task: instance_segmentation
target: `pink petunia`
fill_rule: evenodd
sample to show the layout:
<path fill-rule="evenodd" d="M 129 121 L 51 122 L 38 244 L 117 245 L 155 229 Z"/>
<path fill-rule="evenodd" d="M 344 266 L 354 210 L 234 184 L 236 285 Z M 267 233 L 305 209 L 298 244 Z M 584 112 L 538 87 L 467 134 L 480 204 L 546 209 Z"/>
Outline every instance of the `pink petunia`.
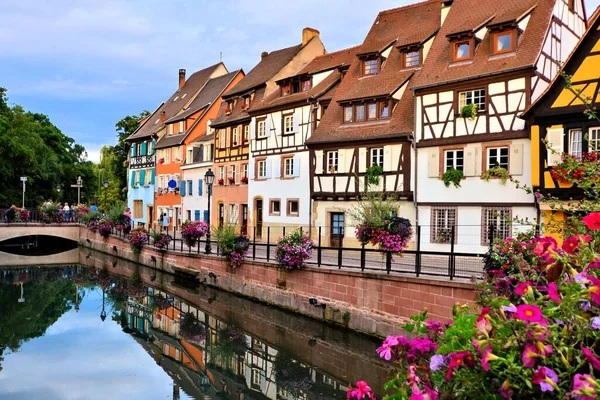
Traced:
<path fill-rule="evenodd" d="M 594 369 L 599 370 L 600 370 L 600 361 L 594 354 L 591 349 L 582 346 L 582 350 L 585 356 L 587 361 L 591 364 Z"/>
<path fill-rule="evenodd" d="M 365 399 L 375 399 L 374 395 L 371 391 L 371 389 L 365 381 L 356 381 L 356 387 L 354 388 L 350 385 L 347 395 L 347 399 L 354 399 L 358 400 Z"/>
<path fill-rule="evenodd" d="M 483 352 L 481 363 L 482 366 L 485 371 L 489 371 L 489 362 L 497 360 L 498 358 L 497 356 L 491 353 L 491 348 L 490 344 L 488 344 Z"/>
<path fill-rule="evenodd" d="M 558 304 L 560 304 L 562 300 L 558 288 L 556 284 L 552 282 L 548 286 L 548 294 L 549 298 Z"/>
<path fill-rule="evenodd" d="M 522 353 L 522 362 L 524 367 L 527 368 L 532 368 L 535 366 L 536 362 L 536 358 L 538 358 L 539 354 L 535 345 L 530 343 L 527 343 L 524 348 L 523 352 Z"/>
<path fill-rule="evenodd" d="M 506 399 L 511 399 L 512 397 L 513 392 L 511 388 L 510 382 L 507 380 L 505 380 L 501 386 L 499 390 L 500 394 Z"/>
<path fill-rule="evenodd" d="M 594 378 L 587 374 L 576 374 L 574 377 L 573 390 L 571 393 L 571 398 L 582 400 L 589 400 L 596 399 L 598 395 L 597 393 L 597 389 L 594 383 Z"/>
<path fill-rule="evenodd" d="M 532 384 L 539 384 L 542 392 L 550 391 L 554 391 L 556 384 L 558 381 L 558 377 L 555 371 L 549 368 L 545 367 L 539 367 L 534 373 L 532 377 Z"/>
<path fill-rule="evenodd" d="M 587 277 L 592 284 L 593 285 L 589 287 L 588 291 L 590 295 L 590 299 L 597 305 L 600 305 L 600 279 L 599 279 L 591 275 Z"/>
<path fill-rule="evenodd" d="M 517 284 L 514 290 L 514 293 L 521 296 L 526 294 L 527 293 L 531 290 L 532 284 L 531 282 L 519 282 L 521 283 Z"/>
<path fill-rule="evenodd" d="M 593 230 L 600 230 L 600 212 L 594 212 L 589 214 L 582 219 L 582 222 L 586 225 L 588 229 Z"/>
<path fill-rule="evenodd" d="M 380 357 L 388 361 L 391 360 L 392 352 L 399 343 L 399 339 L 398 336 L 388 336 L 384 341 L 381 346 L 376 350 Z"/>
<path fill-rule="evenodd" d="M 537 306 L 525 304 L 520 304 L 517 308 L 516 318 L 524 321 L 536 323 L 541 323 L 545 322 L 541 309 Z"/>
<path fill-rule="evenodd" d="M 593 239 L 592 236 L 586 235 L 575 235 L 566 239 L 563 243 L 562 248 L 566 253 L 570 254 L 574 254 L 580 246 L 581 242 L 585 243 L 589 243 Z"/>

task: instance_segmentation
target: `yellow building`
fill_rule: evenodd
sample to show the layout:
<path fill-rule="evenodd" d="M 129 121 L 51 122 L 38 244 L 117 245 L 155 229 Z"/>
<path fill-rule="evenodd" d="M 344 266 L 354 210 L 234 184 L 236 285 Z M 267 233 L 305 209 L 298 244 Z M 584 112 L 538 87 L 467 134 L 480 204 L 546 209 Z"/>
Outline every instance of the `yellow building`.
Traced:
<path fill-rule="evenodd" d="M 532 187 L 546 198 L 550 196 L 557 198 L 561 203 L 558 211 L 556 206 L 543 201 L 538 206 L 538 214 L 544 224 L 546 233 L 560 240 L 561 236 L 559 231 L 572 202 L 583 198 L 583 191 L 569 183 L 561 182 L 552 176 L 552 168 L 561 162 L 561 155 L 565 153 L 580 157 L 586 153 L 600 149 L 600 120 L 590 117 L 583 99 L 598 110 L 600 83 L 600 12 L 599 7 L 588 21 L 588 28 L 578 45 L 561 68 L 561 74 L 556 77 L 542 96 L 523 113 L 522 118 L 526 119 L 531 127 L 532 160 Z M 567 86 L 567 76 L 570 76 L 572 91 Z"/>

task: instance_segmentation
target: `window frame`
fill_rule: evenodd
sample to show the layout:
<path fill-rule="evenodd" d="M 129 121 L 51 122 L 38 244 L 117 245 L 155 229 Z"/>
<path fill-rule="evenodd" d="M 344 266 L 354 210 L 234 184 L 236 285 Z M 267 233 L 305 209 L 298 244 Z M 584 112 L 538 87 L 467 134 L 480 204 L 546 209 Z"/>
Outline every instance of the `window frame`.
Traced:
<path fill-rule="evenodd" d="M 567 141 L 568 147 L 568 154 L 572 156 L 575 156 L 581 158 L 583 154 L 583 142 L 584 140 L 583 129 L 579 128 L 574 128 L 576 129 L 569 129 L 568 134 L 568 143 Z M 578 142 L 575 143 L 579 143 L 579 155 L 574 154 L 573 151 L 572 147 L 574 142 L 573 143 L 572 137 L 574 133 L 579 133 L 580 137 Z"/>
<path fill-rule="evenodd" d="M 484 147 L 485 153 L 485 157 L 483 173 L 494 166 L 490 166 L 490 156 L 491 158 L 490 152 L 493 150 L 498 150 L 499 152 L 496 158 L 502 158 L 500 151 L 505 148 L 507 153 L 506 157 L 507 161 L 506 162 L 506 168 L 499 162 L 498 163 L 499 166 L 509 171 L 510 165 L 510 144 L 490 144 L 485 146 Z"/>
<path fill-rule="evenodd" d="M 589 127 L 587 136 L 588 153 L 589 153 L 593 152 L 600 153 L 600 126 L 596 126 L 592 127 Z M 592 143 L 596 143 L 595 149 L 592 149 Z M 595 138 L 592 138 L 592 134 L 594 134 Z"/>
<path fill-rule="evenodd" d="M 294 113 L 292 112 L 293 113 L 288 113 L 282 114 L 282 135 L 290 135 L 295 133 L 294 128 Z M 290 119 L 291 123 L 289 127 L 289 132 L 288 130 L 288 126 L 286 125 L 287 121 L 287 119 Z"/>
<path fill-rule="evenodd" d="M 516 28 L 513 28 L 500 31 L 492 32 L 491 38 L 492 42 L 492 54 L 496 55 L 499 54 L 503 54 L 515 51 L 517 46 L 517 41 L 518 37 Z M 502 50 L 498 50 L 498 37 L 507 35 L 508 34 L 510 38 L 510 48 Z"/>
<path fill-rule="evenodd" d="M 249 140 L 250 132 L 250 124 L 244 124 L 242 130 L 242 144 L 247 142 Z"/>
<path fill-rule="evenodd" d="M 464 61 L 469 60 L 473 58 L 474 49 L 474 39 L 472 38 L 470 39 L 465 39 L 457 40 L 452 42 L 452 61 L 455 62 Z M 466 43 L 468 46 L 468 50 L 469 50 L 467 55 L 463 57 L 458 57 L 457 52 L 460 45 Z"/>
<path fill-rule="evenodd" d="M 366 111 L 366 105 L 365 103 L 362 103 L 354 105 L 354 122 L 363 122 L 367 120 Z M 359 108 L 362 109 L 362 119 L 359 119 Z"/>
<path fill-rule="evenodd" d="M 242 177 L 247 178 L 249 178 L 249 170 L 248 163 L 244 164 L 242 164 L 241 171 Z"/>
<path fill-rule="evenodd" d="M 305 79 L 301 81 L 301 91 L 304 92 L 308 91 L 312 89 L 312 76 L 311 78 Z"/>
<path fill-rule="evenodd" d="M 269 199 L 269 216 L 281 216 L 281 199 L 279 198 L 275 198 L 273 199 Z M 279 211 L 274 211 L 274 206 L 277 202 L 279 209 Z"/>
<path fill-rule="evenodd" d="M 378 103 L 376 102 L 365 103 L 366 115 L 366 120 L 369 121 L 373 121 L 378 119 Z M 374 106 L 375 111 L 375 115 L 372 119 L 370 116 L 370 110 L 371 106 Z"/>
<path fill-rule="evenodd" d="M 430 243 L 447 244 L 452 242 L 452 238 L 455 245 L 458 237 L 457 233 L 458 223 L 458 207 L 454 206 L 432 206 L 430 213 Z M 450 234 L 450 241 L 439 241 L 443 235 L 441 230 L 452 230 L 454 227 L 453 238 Z M 442 220 L 442 227 L 438 222 Z"/>
<path fill-rule="evenodd" d="M 374 148 L 370 148 L 369 151 L 369 167 L 376 165 L 380 165 L 383 169 L 384 161 L 384 148 L 382 147 L 378 147 Z M 380 163 L 373 163 L 374 156 L 380 159 Z M 376 152 L 380 154 L 375 154 Z"/>
<path fill-rule="evenodd" d="M 267 178 L 267 173 L 266 175 L 267 169 L 267 162 L 266 158 L 262 158 L 264 159 L 257 159 L 256 162 L 256 180 L 266 180 Z M 261 169 L 261 165 L 264 165 L 264 174 L 262 177 L 260 173 Z"/>
<path fill-rule="evenodd" d="M 418 48 L 420 49 L 414 49 L 406 50 L 402 51 L 402 68 L 405 69 L 414 68 L 418 67 L 422 65 L 422 48 Z M 418 60 L 417 64 L 407 65 L 408 55 L 413 53 L 417 53 Z"/>
<path fill-rule="evenodd" d="M 266 123 L 266 117 L 262 117 L 264 118 L 257 118 L 256 121 L 256 138 L 259 139 L 264 139 L 268 137 L 267 135 L 266 128 L 267 128 Z M 263 133 L 261 136 L 260 131 L 261 123 L 263 128 Z"/>
<path fill-rule="evenodd" d="M 294 157 L 286 157 L 282 158 L 282 166 L 281 177 L 288 179 L 293 178 L 294 178 Z M 289 174 L 288 173 L 288 161 L 291 166 L 291 170 Z"/>
<path fill-rule="evenodd" d="M 508 221 L 507 225 L 502 228 L 502 233 L 506 233 L 506 235 L 499 236 L 495 235 L 494 239 L 498 238 L 503 239 L 512 236 L 512 207 L 481 207 L 481 231 L 480 244 L 483 246 L 489 246 L 489 239 L 490 223 L 491 219 L 488 216 L 488 212 L 494 212 L 496 213 L 503 212 L 501 213 L 508 212 Z M 498 215 L 494 216 L 496 222 L 500 220 Z M 496 229 L 495 232 L 499 232 Z"/>
<path fill-rule="evenodd" d="M 185 126 L 184 121 L 179 121 L 178 126 L 178 133 L 182 133 L 185 132 Z"/>
<path fill-rule="evenodd" d="M 330 151 L 326 151 L 326 163 L 327 167 L 326 169 L 326 173 L 330 174 L 334 174 L 338 172 L 339 168 L 339 150 L 334 150 Z M 332 159 L 331 155 L 334 155 L 333 159 L 335 160 L 335 164 L 331 164 L 331 159 Z M 334 171 L 332 173 L 331 169 L 332 165 L 334 167 Z"/>
<path fill-rule="evenodd" d="M 455 92 L 456 104 L 456 114 L 460 116 L 461 111 L 464 106 L 471 104 L 477 104 L 478 108 L 477 113 L 487 113 L 488 107 L 488 92 L 486 87 L 480 87 L 482 88 L 470 89 L 460 89 Z M 466 94 L 471 93 L 474 100 L 476 97 L 481 98 L 481 93 L 477 97 L 475 92 L 484 92 L 483 96 L 484 102 L 483 101 L 484 108 L 482 109 L 480 108 L 478 103 L 468 103 L 467 96 L 465 94 L 465 104 L 461 105 L 461 94 L 464 93 Z"/>
<path fill-rule="evenodd" d="M 342 108 L 343 115 L 343 123 L 353 123 L 354 121 L 354 106 L 352 105 L 347 105 Z M 347 118 L 348 114 L 347 112 L 349 108 L 350 110 L 350 117 L 349 121 Z"/>
<path fill-rule="evenodd" d="M 463 171 L 464 174 L 465 148 L 461 146 L 457 147 L 448 147 L 440 149 L 441 155 L 440 176 L 444 174 L 448 169 L 448 159 L 447 154 L 451 153 L 453 154 L 452 161 L 452 168 Z M 458 156 L 458 152 L 462 152 L 462 164 L 461 169 L 457 168 L 457 162 L 459 158 Z"/>
<path fill-rule="evenodd" d="M 239 140 L 239 127 L 237 126 L 231 128 L 231 145 L 232 147 L 236 147 L 241 145 L 241 143 Z"/>
<path fill-rule="evenodd" d="M 298 217 L 299 215 L 299 199 L 297 198 L 291 198 L 286 200 L 286 216 L 291 217 Z M 292 211 L 291 206 L 294 201 L 297 209 L 295 213 Z"/>
<path fill-rule="evenodd" d="M 369 76 L 378 75 L 380 71 L 381 59 L 381 57 L 370 57 L 362 60 L 361 66 L 362 76 Z M 371 67 L 370 70 L 371 72 L 367 73 L 367 63 L 374 62 L 372 61 L 376 61 L 374 67 Z"/>

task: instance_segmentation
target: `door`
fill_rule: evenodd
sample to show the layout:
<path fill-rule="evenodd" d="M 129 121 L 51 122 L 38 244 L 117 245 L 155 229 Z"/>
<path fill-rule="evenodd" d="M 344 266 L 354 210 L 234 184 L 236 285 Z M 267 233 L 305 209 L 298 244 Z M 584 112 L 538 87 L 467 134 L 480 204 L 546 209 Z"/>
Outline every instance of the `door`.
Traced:
<path fill-rule="evenodd" d="M 241 218 L 242 216 L 241 223 L 241 234 L 243 235 L 247 235 L 248 212 L 248 205 L 246 204 L 242 204 L 241 207 Z"/>
<path fill-rule="evenodd" d="M 255 200 L 256 210 L 256 236 L 259 238 L 263 237 L 262 236 L 263 220 L 263 200 L 261 199 L 257 199 Z"/>
<path fill-rule="evenodd" d="M 191 221 L 192 219 L 191 214 L 192 216 L 191 211 L 192 210 L 186 210 L 186 219 L 187 221 Z"/>
<path fill-rule="evenodd" d="M 154 219 L 153 221 L 154 215 L 154 213 L 153 206 L 147 206 L 147 216 L 146 214 L 147 220 L 147 225 L 148 227 L 152 227 L 154 224 L 153 225 Z"/>
<path fill-rule="evenodd" d="M 345 220 L 344 217 L 344 213 L 335 212 L 330 214 L 331 215 L 330 224 L 330 247 L 338 247 L 343 246 L 344 228 L 344 224 Z"/>
<path fill-rule="evenodd" d="M 222 227 L 224 223 L 224 205 L 225 204 L 221 203 L 217 206 L 219 206 L 219 227 Z"/>

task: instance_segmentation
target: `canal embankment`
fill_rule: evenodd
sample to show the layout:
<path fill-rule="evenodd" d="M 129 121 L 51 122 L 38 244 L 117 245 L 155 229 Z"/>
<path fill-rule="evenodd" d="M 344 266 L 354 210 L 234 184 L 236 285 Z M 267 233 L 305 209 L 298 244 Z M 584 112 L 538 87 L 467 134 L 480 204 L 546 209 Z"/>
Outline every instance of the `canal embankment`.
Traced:
<path fill-rule="evenodd" d="M 411 316 L 426 308 L 431 318 L 447 322 L 451 317 L 454 303 L 473 304 L 475 299 L 474 287 L 471 283 L 389 275 L 376 273 L 310 267 L 300 270 L 289 271 L 279 268 L 278 264 L 249 260 L 237 269 L 232 269 L 224 259 L 218 256 L 171 251 L 163 253 L 150 246 L 145 247 L 140 254 L 135 254 L 125 239 L 113 236 L 105 238 L 81 225 L 79 242 L 81 246 L 173 274 L 185 274 L 195 277 L 204 285 L 226 291 L 362 333 L 381 337 L 398 333 L 399 327 Z"/>

